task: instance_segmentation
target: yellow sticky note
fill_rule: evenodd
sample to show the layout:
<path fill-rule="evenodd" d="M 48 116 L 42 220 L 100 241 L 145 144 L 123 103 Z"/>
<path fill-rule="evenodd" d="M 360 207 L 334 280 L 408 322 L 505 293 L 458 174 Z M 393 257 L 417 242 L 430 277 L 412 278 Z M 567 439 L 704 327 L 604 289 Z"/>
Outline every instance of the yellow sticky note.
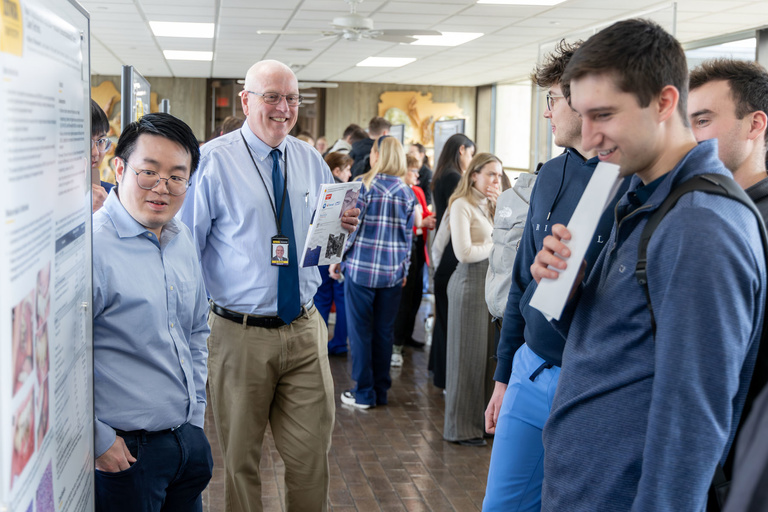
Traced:
<path fill-rule="evenodd" d="M 23 48 L 23 27 L 20 0 L 0 0 L 2 3 L 2 10 L 0 10 L 0 52 L 21 56 Z"/>

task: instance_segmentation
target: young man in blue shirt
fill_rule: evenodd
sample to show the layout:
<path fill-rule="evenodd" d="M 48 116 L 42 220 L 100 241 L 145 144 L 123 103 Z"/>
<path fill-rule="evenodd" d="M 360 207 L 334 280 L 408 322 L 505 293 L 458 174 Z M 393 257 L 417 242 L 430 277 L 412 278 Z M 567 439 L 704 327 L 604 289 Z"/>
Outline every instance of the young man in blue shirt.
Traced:
<path fill-rule="evenodd" d="M 207 300 L 200 268 L 189 229 L 174 218 L 184 200 L 190 177 L 200 159 L 197 140 L 187 125 L 168 114 L 150 114 L 127 126 L 116 147 L 116 178 L 118 183 L 93 218 L 94 373 L 96 510 L 114 512 L 201 512 L 201 494 L 211 477 L 212 461 L 210 447 L 203 431 L 207 369 Z"/>
<path fill-rule="evenodd" d="M 647 283 L 655 320 L 654 330 L 644 291 L 635 277 L 639 239 L 649 217 L 677 185 L 704 172 L 731 176 L 719 159 L 715 141 L 697 143 L 689 126 L 686 108 L 688 77 L 686 59 L 681 45 L 654 22 L 626 19 L 594 35 L 575 52 L 562 78 L 569 85 L 571 106 L 582 116 L 582 136 L 585 147 L 598 151 L 599 160 L 618 164 L 622 175 L 634 175 L 629 190 L 616 206 L 616 224 L 589 277 L 577 289 L 557 327 L 567 335 L 559 384 L 543 436 L 545 449 L 542 511 L 634 510 L 639 511 L 702 511 L 716 465 L 725 459 L 740 417 L 760 338 L 765 300 L 766 270 L 758 222 L 753 213 L 738 201 L 700 191 L 685 194 L 660 222 L 647 248 Z M 561 240 L 571 238 L 564 225 L 555 225 L 530 269 L 535 280 L 557 278 L 559 269 L 582 262 L 568 262 L 569 249 Z"/>

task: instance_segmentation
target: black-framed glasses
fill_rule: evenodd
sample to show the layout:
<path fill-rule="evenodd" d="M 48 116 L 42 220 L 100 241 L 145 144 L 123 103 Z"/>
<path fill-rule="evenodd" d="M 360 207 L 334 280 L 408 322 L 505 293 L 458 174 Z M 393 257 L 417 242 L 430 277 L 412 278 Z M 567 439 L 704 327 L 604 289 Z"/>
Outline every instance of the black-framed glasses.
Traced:
<path fill-rule="evenodd" d="M 547 93 L 546 98 L 547 109 L 551 111 L 553 110 L 556 100 L 565 97 L 562 95 L 554 95 L 550 93 Z"/>
<path fill-rule="evenodd" d="M 285 98 L 286 102 L 289 106 L 299 106 L 303 101 L 303 96 L 296 94 L 289 94 L 285 95 L 277 93 L 261 93 L 245 90 L 246 93 L 253 94 L 261 97 L 265 104 L 274 105 L 279 104 L 281 98 Z"/>
<path fill-rule="evenodd" d="M 107 137 L 96 140 L 91 139 L 91 149 L 95 144 L 97 147 L 99 152 L 106 152 L 111 146 L 111 140 Z"/>
<path fill-rule="evenodd" d="M 137 183 L 140 188 L 147 190 L 153 190 L 163 179 L 166 183 L 166 187 L 170 195 L 179 196 L 184 195 L 190 185 L 189 181 L 185 178 L 177 176 L 172 176 L 169 178 L 162 178 L 156 171 L 144 170 L 138 171 L 131 166 L 127 161 L 124 161 L 125 165 L 137 175 Z"/>

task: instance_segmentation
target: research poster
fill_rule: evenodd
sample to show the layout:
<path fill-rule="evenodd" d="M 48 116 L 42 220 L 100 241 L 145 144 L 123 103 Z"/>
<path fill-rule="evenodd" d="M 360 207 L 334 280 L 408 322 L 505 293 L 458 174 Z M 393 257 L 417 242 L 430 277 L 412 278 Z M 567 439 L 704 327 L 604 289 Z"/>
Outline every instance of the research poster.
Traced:
<path fill-rule="evenodd" d="M 0 184 L 0 378 L 0 512 L 28 512 L 88 511 L 93 509 L 93 420 L 91 306 L 89 46 L 88 14 L 75 3 L 67 0 L 4 0 L 0 16 Z"/>

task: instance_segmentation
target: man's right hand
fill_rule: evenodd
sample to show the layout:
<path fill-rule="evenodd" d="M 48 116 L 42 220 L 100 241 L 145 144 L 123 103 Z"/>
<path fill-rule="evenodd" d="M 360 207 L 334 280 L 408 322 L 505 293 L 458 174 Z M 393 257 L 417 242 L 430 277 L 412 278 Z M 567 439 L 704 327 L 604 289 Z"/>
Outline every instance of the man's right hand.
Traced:
<path fill-rule="evenodd" d="M 336 263 L 329 265 L 329 276 L 333 279 L 338 281 L 341 277 L 340 268 L 340 264 Z"/>
<path fill-rule="evenodd" d="M 566 261 L 571 254 L 569 248 L 560 240 L 570 240 L 571 234 L 563 224 L 556 224 L 552 227 L 551 234 L 544 238 L 542 250 L 538 252 L 530 269 L 533 278 L 538 285 L 542 278 L 555 279 L 559 276 L 559 272 L 550 268 L 550 266 L 560 270 L 565 270 L 567 266 Z"/>
<path fill-rule="evenodd" d="M 95 468 L 101 471 L 113 473 L 128 469 L 136 460 L 131 454 L 124 441 L 120 436 L 116 436 L 115 442 L 107 451 L 95 460 Z"/>
<path fill-rule="evenodd" d="M 485 412 L 485 429 L 488 434 L 495 434 L 498 419 L 504 396 L 508 386 L 507 384 L 499 382 L 495 382 L 494 391 Z"/>
<path fill-rule="evenodd" d="M 567 265 L 566 260 L 571 254 L 570 249 L 560 240 L 570 240 L 571 234 L 563 224 L 555 224 L 552 228 L 552 234 L 546 237 L 543 241 L 543 248 L 537 254 L 533 263 L 530 268 L 533 279 L 539 284 L 542 278 L 553 279 L 557 279 L 560 273 L 548 267 L 552 266 L 562 271 L 566 269 Z M 569 302 L 573 298 L 586 273 L 586 260 L 582 260 L 578 273 L 568 297 Z"/>

